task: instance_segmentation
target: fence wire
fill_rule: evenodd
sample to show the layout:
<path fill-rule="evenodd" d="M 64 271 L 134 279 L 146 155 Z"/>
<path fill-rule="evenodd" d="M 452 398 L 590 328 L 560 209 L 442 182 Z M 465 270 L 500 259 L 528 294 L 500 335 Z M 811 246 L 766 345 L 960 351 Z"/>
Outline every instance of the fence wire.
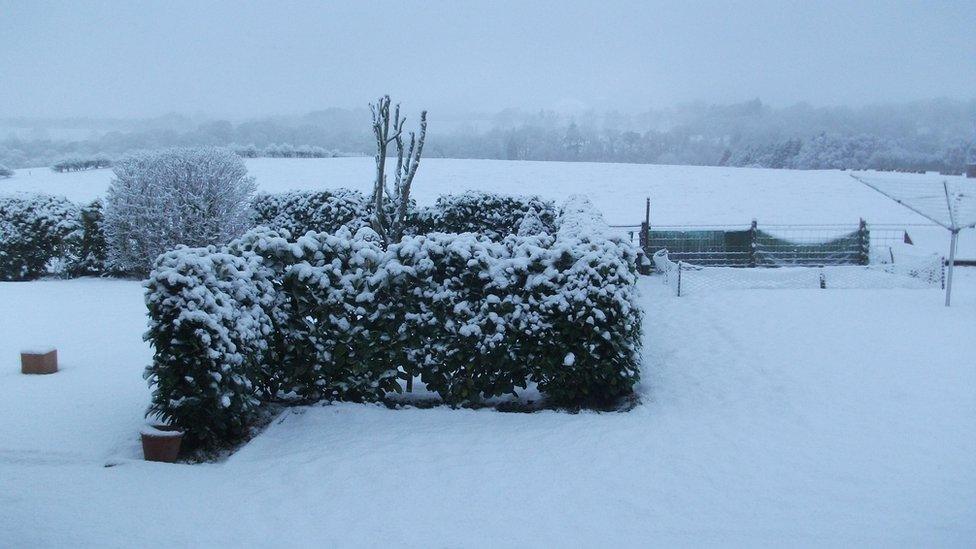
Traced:
<path fill-rule="evenodd" d="M 918 289 L 943 287 L 945 278 L 945 261 L 942 256 L 934 255 L 891 263 L 863 265 L 829 265 L 817 267 L 757 267 L 753 268 L 693 265 L 682 261 L 676 262 L 670 259 L 667 250 L 660 250 L 652 256 L 656 271 L 661 274 L 665 283 L 679 296 L 699 294 L 722 290 L 767 289 L 847 289 L 902 288 Z"/>

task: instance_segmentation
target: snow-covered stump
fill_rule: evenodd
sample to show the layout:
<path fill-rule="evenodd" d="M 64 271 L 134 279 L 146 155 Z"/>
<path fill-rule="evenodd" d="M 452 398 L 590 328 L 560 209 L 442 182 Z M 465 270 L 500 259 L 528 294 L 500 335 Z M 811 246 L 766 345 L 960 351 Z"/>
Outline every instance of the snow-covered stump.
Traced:
<path fill-rule="evenodd" d="M 40 349 L 21 350 L 21 368 L 22 374 L 34 375 L 41 374 L 52 374 L 58 371 L 57 349 L 52 348 L 44 348 Z"/>

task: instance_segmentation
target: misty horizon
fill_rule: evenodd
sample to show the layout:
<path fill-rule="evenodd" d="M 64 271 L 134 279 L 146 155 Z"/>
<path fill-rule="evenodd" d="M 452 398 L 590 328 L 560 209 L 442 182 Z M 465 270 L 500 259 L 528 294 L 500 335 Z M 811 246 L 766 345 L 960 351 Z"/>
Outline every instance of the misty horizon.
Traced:
<path fill-rule="evenodd" d="M 976 5 L 970 2 L 819 4 L 780 2 L 737 4 L 710 2 L 691 6 L 621 2 L 599 7 L 585 2 L 480 5 L 379 3 L 370 7 L 297 3 L 285 5 L 94 3 L 81 6 L 46 2 L 24 3 L 0 1 L 0 76 L 0 118 L 153 118 L 171 114 L 238 120 L 275 116 L 294 116 L 327 108 L 362 109 L 379 94 L 390 93 L 413 109 L 425 108 L 444 117 L 506 110 L 631 113 L 672 108 L 686 104 L 733 104 L 760 98 L 765 105 L 782 108 L 804 103 L 814 107 L 889 105 L 941 98 L 964 101 L 973 99 L 976 88 Z"/>

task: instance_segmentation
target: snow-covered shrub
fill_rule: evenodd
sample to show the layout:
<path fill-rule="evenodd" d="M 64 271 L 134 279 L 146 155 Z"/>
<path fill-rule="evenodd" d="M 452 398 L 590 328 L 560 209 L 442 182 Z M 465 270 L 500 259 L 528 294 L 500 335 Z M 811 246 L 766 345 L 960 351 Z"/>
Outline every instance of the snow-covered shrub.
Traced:
<path fill-rule="evenodd" d="M 437 392 L 447 402 L 455 404 L 514 392 L 516 387 L 525 387 L 529 364 L 520 359 L 508 325 L 510 316 L 520 301 L 519 290 L 503 266 L 509 252 L 505 245 L 471 234 L 432 233 L 427 235 L 409 236 L 390 247 L 384 270 L 390 279 L 397 305 L 395 312 L 398 356 L 396 361 L 411 375 L 419 375 L 428 388 Z"/>
<path fill-rule="evenodd" d="M 255 225 L 268 227 L 272 229 L 287 231 L 296 237 L 303 235 L 307 232 L 334 232 L 344 225 L 354 232 L 369 223 L 369 211 L 366 197 L 358 191 L 340 188 L 331 190 L 311 191 L 296 191 L 273 194 L 260 193 L 254 199 L 252 205 Z"/>
<path fill-rule="evenodd" d="M 256 187 L 240 158 L 226 149 L 208 148 L 181 148 L 135 154 L 116 163 L 115 176 L 108 190 L 104 215 L 109 264 L 112 269 L 138 275 L 147 273 L 158 255 L 179 245 L 200 246 L 225 244 L 251 227 L 250 198 Z"/>
<path fill-rule="evenodd" d="M 107 253 L 104 226 L 103 204 L 101 199 L 97 199 L 92 202 L 80 208 L 81 237 L 73 241 L 76 245 L 76 249 L 70 269 L 71 275 L 78 276 L 97 275 L 105 272 Z"/>
<path fill-rule="evenodd" d="M 299 239 L 299 246 L 313 251 L 309 260 L 286 267 L 283 285 L 288 301 L 287 348 L 283 354 L 283 379 L 280 390 L 311 400 L 323 399 L 360 401 L 380 399 L 386 392 L 398 390 L 397 369 L 391 354 L 391 310 L 398 305 L 384 290 L 387 277 L 377 276 L 384 254 L 377 235 L 369 228 L 362 228 L 355 236 L 344 226 L 333 235 L 322 233 L 308 233 Z"/>
<path fill-rule="evenodd" d="M 546 233 L 548 229 L 543 223 L 535 207 L 530 205 L 529 209 L 526 212 L 519 224 L 516 234 L 519 236 L 531 236 Z"/>
<path fill-rule="evenodd" d="M 30 280 L 52 272 L 69 269 L 73 261 L 82 232 L 80 207 L 64 198 L 37 194 L 0 197 L 0 280 Z"/>
<path fill-rule="evenodd" d="M 639 376 L 642 313 L 637 302 L 636 269 L 637 249 L 628 241 L 612 235 L 601 215 L 585 197 L 575 196 L 569 199 L 562 209 L 555 243 L 548 251 L 546 270 L 528 280 L 526 287 L 531 300 L 540 303 L 539 315 L 549 324 L 536 343 L 540 347 L 532 355 L 533 376 L 542 391 L 555 403 L 569 405 L 602 406 L 630 393 Z"/>
<path fill-rule="evenodd" d="M 213 446 L 232 441 L 244 435 L 259 403 L 259 394 L 253 381 L 266 359 L 267 340 L 274 328 L 266 310 L 274 291 L 261 275 L 261 258 L 251 252 L 240 255 L 227 254 L 211 246 L 204 248 L 178 248 L 160 255 L 147 282 L 146 302 L 149 314 L 149 329 L 144 337 L 154 348 L 153 361 L 144 374 L 153 389 L 152 402 L 146 414 L 166 420 L 186 431 L 186 442 L 191 446 Z"/>
<path fill-rule="evenodd" d="M 2 164 L 0 164 L 0 178 L 6 178 L 11 177 L 14 175 L 14 171 L 10 169 L 6 166 Z"/>
<path fill-rule="evenodd" d="M 461 194 L 443 195 L 438 198 L 434 206 L 422 210 L 416 215 L 417 232 L 476 233 L 496 241 L 500 240 L 508 235 L 517 234 L 523 220 L 533 209 L 545 232 L 554 233 L 556 211 L 553 203 L 534 196 L 518 196 L 497 194 L 477 191 L 467 191 Z"/>
<path fill-rule="evenodd" d="M 152 326 L 148 336 L 157 351 L 150 373 L 157 387 L 152 411 L 173 419 L 173 410 L 184 405 L 182 427 L 198 429 L 201 442 L 225 440 L 240 433 L 259 398 L 374 400 L 399 389 L 397 370 L 416 376 L 452 406 L 512 393 L 534 381 L 554 405 L 603 407 L 630 393 L 637 380 L 642 316 L 636 302 L 636 249 L 628 241 L 616 238 L 586 199 L 572 198 L 560 213 L 558 233 L 526 236 L 510 235 L 497 242 L 473 233 L 409 235 L 383 252 L 378 234 L 364 226 L 355 235 L 345 226 L 333 234 L 309 232 L 293 241 L 289 233 L 259 226 L 221 249 L 180 249 L 161 256 L 148 284 Z M 220 373 L 208 387 L 198 384 L 210 371 Z M 230 411 L 213 408 L 230 394 Z"/>
<path fill-rule="evenodd" d="M 383 256 L 376 234 L 370 228 L 362 228 L 354 235 L 344 226 L 334 235 L 310 232 L 292 242 L 287 232 L 258 227 L 232 242 L 227 248 L 230 253 L 259 255 L 262 259 L 261 274 L 273 290 L 273 297 L 265 303 L 266 311 L 276 329 L 269 339 L 269 364 L 260 374 L 259 382 L 269 394 L 285 398 L 357 400 L 373 400 L 392 390 L 397 390 L 395 366 L 390 361 L 388 316 L 396 298 L 389 295 L 380 267 Z"/>

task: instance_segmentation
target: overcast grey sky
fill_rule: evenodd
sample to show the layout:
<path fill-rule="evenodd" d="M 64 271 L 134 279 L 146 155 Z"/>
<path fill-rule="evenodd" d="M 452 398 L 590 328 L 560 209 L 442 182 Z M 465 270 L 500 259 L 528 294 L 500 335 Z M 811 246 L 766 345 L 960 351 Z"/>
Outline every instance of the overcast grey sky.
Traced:
<path fill-rule="evenodd" d="M 537 108 L 582 107 L 634 111 L 692 101 L 727 102 L 758 98 L 778 106 L 804 101 L 817 105 L 862 104 L 943 97 L 976 98 L 976 1 L 881 2 L 852 0 L 840 2 L 598 2 L 594 1 L 388 2 L 63 2 L 0 0 L 0 116 L 139 116 L 178 112 L 240 117 L 301 112 L 332 106 L 361 107 L 379 93 L 390 92 L 410 106 L 453 111 L 494 111 L 508 107 Z"/>

